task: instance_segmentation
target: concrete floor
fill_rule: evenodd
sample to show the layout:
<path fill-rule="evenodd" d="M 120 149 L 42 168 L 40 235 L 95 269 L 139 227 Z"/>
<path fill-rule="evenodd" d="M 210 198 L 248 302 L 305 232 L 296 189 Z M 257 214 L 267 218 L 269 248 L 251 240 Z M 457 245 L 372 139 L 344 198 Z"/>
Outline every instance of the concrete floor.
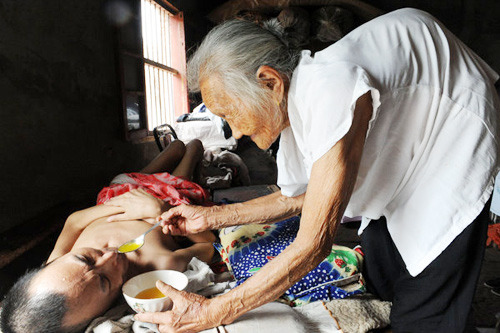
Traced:
<path fill-rule="evenodd" d="M 477 328 L 494 328 L 498 320 L 495 316 L 500 316 L 500 297 L 493 294 L 483 283 L 487 280 L 500 277 L 500 250 L 489 246 L 486 251 L 482 269 L 478 283 L 474 300 L 472 305 L 474 322 Z M 340 226 L 337 234 L 336 243 L 350 247 L 359 244 L 360 240 L 357 234 L 357 223 L 345 224 Z M 496 332 L 500 332 L 500 329 Z"/>

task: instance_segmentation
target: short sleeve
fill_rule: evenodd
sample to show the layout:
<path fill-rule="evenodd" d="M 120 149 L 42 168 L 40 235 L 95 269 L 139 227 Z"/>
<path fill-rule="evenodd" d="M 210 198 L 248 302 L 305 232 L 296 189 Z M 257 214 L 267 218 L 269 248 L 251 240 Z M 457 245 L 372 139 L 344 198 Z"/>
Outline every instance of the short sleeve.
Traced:
<path fill-rule="evenodd" d="M 360 66 L 347 62 L 336 62 L 332 64 L 315 64 L 303 67 L 297 79 L 297 94 L 296 98 L 302 124 L 299 125 L 304 136 L 304 142 L 307 146 L 311 165 L 320 158 L 348 132 L 351 126 L 356 102 L 359 97 L 370 91 L 373 99 L 373 113 L 370 121 L 370 125 L 376 117 L 377 110 L 380 103 L 380 96 L 379 91 L 374 85 L 368 74 Z"/>
<path fill-rule="evenodd" d="M 290 127 L 289 127 L 282 131 L 280 138 L 280 144 L 277 156 L 277 163 L 278 175 L 277 184 L 280 188 L 283 195 L 290 197 L 297 196 L 306 192 L 308 181 L 308 179 L 303 162 L 303 158 L 296 144 L 293 133 Z"/>

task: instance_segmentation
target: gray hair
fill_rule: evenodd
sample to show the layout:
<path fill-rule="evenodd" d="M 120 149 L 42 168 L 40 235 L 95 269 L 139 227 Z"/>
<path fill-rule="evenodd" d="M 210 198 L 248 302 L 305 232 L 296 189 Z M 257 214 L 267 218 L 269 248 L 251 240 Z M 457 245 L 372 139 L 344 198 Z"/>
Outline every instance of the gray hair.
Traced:
<path fill-rule="evenodd" d="M 62 324 L 64 316 L 68 310 L 65 295 L 54 293 L 46 293 L 39 295 L 30 295 L 29 291 L 29 286 L 33 279 L 45 266 L 42 267 L 29 271 L 18 280 L 6 295 L 2 305 L 1 321 L 1 329 L 3 333 L 58 333 L 81 332 L 86 326 L 88 322 L 83 322 L 77 325 L 64 328 Z"/>
<path fill-rule="evenodd" d="M 293 72 L 300 58 L 300 50 L 289 46 L 283 38 L 283 30 L 274 22 L 269 22 L 262 27 L 252 22 L 241 20 L 230 20 L 219 25 L 210 31 L 188 62 L 188 84 L 191 92 L 200 92 L 200 82 L 208 77 L 217 77 L 221 79 L 227 94 L 239 103 L 256 106 L 263 106 L 260 101 L 264 103 L 269 101 L 262 101 L 269 90 L 264 88 L 257 78 L 256 73 L 260 66 L 266 65 L 277 70 L 284 79 L 290 80 Z"/>

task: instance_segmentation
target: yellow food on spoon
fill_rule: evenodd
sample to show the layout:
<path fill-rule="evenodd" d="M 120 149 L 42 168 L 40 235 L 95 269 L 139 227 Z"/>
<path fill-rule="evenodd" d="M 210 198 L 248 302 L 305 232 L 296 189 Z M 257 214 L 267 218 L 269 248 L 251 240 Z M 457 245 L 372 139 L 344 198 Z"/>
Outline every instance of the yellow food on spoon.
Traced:
<path fill-rule="evenodd" d="M 157 288 L 155 287 L 152 288 L 149 288 L 142 291 L 138 293 L 135 297 L 135 298 L 142 299 L 148 299 L 161 298 L 166 296 Z"/>
<path fill-rule="evenodd" d="M 124 253 L 133 251 L 137 249 L 142 245 L 138 243 L 127 243 L 122 245 L 118 248 L 118 250 L 119 252 Z"/>

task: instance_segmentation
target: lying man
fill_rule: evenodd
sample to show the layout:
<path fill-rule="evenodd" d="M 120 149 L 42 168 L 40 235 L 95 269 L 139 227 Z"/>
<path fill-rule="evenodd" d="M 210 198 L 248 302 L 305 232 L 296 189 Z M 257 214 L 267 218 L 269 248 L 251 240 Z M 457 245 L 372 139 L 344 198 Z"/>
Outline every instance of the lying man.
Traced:
<path fill-rule="evenodd" d="M 166 235 L 158 228 L 149 233 L 143 247 L 136 251 L 123 254 L 115 252 L 118 246 L 136 237 L 150 228 L 154 218 L 170 207 L 182 203 L 201 202 L 206 199 L 206 192 L 198 185 L 189 181 L 197 164 L 203 156 L 203 147 L 200 141 L 194 140 L 185 146 L 181 141 L 174 141 L 161 154 L 139 173 L 123 174 L 115 178 L 110 186 L 100 192 L 96 206 L 76 212 L 69 216 L 50 256 L 42 267 L 27 273 L 17 281 L 4 299 L 1 321 L 2 333 L 76 332 L 82 330 L 94 318 L 105 312 L 121 293 L 121 285 L 131 277 L 150 270 L 165 269 L 185 271 L 193 256 L 207 262 L 211 260 L 214 250 L 212 243 L 216 238 L 210 231 L 179 238 Z"/>

